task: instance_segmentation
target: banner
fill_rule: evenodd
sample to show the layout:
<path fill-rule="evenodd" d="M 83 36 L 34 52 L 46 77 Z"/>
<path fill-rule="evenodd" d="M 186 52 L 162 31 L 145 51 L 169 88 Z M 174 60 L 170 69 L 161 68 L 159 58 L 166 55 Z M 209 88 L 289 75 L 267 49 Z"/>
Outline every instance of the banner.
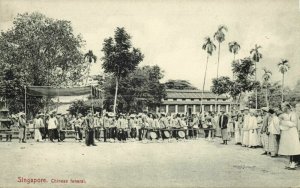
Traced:
<path fill-rule="evenodd" d="M 57 88 L 50 86 L 27 86 L 26 89 L 27 94 L 33 96 L 47 96 L 51 97 L 56 96 L 74 96 L 90 94 L 91 92 L 91 86 L 78 87 L 66 88 Z"/>

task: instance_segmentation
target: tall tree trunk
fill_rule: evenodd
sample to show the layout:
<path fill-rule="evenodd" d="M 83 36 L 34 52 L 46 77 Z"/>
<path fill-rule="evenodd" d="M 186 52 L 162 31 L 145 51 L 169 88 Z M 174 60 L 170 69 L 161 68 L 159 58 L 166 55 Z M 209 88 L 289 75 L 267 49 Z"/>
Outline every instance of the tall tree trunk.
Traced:
<path fill-rule="evenodd" d="M 204 78 L 202 91 L 201 100 L 201 109 L 202 115 L 204 112 L 202 110 L 203 100 L 204 90 L 206 78 L 207 69 L 208 63 L 209 55 L 208 53 L 207 58 L 206 65 Z"/>
<path fill-rule="evenodd" d="M 285 101 L 284 100 L 284 74 L 283 72 L 282 83 L 282 97 L 281 102 Z"/>
<path fill-rule="evenodd" d="M 117 100 L 118 86 L 118 82 L 119 82 L 117 75 L 116 77 L 116 85 L 115 92 L 114 101 L 114 105 L 113 110 L 114 114 L 116 114 L 116 110 Z"/>
<path fill-rule="evenodd" d="M 267 107 L 269 107 L 268 96 L 268 86 L 266 84 L 266 88 L 265 97 Z"/>
<path fill-rule="evenodd" d="M 88 77 L 89 79 L 90 69 L 90 64 L 92 63 L 89 63 L 88 68 L 88 76 L 87 74 L 86 84 L 84 85 L 87 85 Z"/>
<path fill-rule="evenodd" d="M 255 99 L 256 97 L 255 104 L 255 108 L 257 111 L 258 102 L 258 98 L 257 89 L 257 85 L 255 88 Z M 255 62 L 255 83 L 257 80 L 257 72 L 256 63 L 258 62 Z"/>
<path fill-rule="evenodd" d="M 219 77 L 219 66 L 220 52 L 220 41 L 219 43 L 218 47 L 219 45 L 218 50 L 218 55 L 217 70 L 217 81 Z M 216 95 L 215 102 L 215 112 L 217 112 L 217 105 L 218 95 Z"/>
<path fill-rule="evenodd" d="M 233 70 L 232 69 L 232 74 L 233 78 L 232 76 L 233 82 L 235 79 L 235 75 Z M 234 52 L 233 62 L 235 62 L 235 54 Z"/>

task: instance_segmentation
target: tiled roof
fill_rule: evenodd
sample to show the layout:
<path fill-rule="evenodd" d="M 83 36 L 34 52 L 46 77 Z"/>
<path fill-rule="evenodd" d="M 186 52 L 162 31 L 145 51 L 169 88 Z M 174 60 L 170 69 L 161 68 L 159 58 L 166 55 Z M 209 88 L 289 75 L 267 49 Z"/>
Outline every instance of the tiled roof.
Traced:
<path fill-rule="evenodd" d="M 172 98 L 181 99 L 201 99 L 202 93 L 202 91 L 200 90 L 166 90 L 167 94 L 167 95 L 166 99 L 174 99 Z M 204 99 L 210 98 L 211 99 L 215 99 L 217 95 L 216 95 L 209 91 L 204 91 L 203 96 Z M 219 95 L 218 98 L 221 99 L 226 99 L 228 98 L 224 95 Z"/>
<path fill-rule="evenodd" d="M 201 101 L 163 101 L 163 104 L 166 105 L 201 105 Z M 231 101 L 218 101 L 217 104 L 219 105 L 234 104 Z M 215 101 L 203 101 L 202 104 L 205 105 L 214 105 L 215 103 Z"/>

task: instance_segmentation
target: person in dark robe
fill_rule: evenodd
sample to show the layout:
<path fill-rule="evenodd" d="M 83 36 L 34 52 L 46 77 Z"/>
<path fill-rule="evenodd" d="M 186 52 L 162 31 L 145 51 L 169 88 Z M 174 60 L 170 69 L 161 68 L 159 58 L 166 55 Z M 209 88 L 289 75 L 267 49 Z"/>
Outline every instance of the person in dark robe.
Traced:
<path fill-rule="evenodd" d="M 86 132 L 85 130 L 85 137 L 86 145 L 88 146 L 93 145 L 91 146 L 96 146 L 94 139 L 94 124 L 93 120 L 94 120 L 91 113 L 87 115 L 89 116 L 85 119 Z"/>
<path fill-rule="evenodd" d="M 223 112 L 222 110 L 221 115 L 219 118 L 219 126 L 221 130 L 221 134 L 223 142 L 222 144 L 223 144 L 227 145 L 228 137 L 227 129 L 228 121 L 228 116 L 226 116 L 224 110 Z"/>

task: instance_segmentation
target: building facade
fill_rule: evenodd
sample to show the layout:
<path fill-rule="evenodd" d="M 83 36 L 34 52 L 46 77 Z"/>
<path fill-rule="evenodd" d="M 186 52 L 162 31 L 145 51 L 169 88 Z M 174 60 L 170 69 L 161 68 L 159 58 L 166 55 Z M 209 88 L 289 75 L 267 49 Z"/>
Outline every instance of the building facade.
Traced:
<path fill-rule="evenodd" d="M 215 111 L 219 112 L 225 110 L 223 111 L 229 112 L 232 104 L 233 106 L 232 100 L 224 95 L 220 95 L 218 96 L 209 91 L 204 91 L 202 96 L 202 90 L 166 90 L 167 94 L 166 98 L 161 102 L 163 102 L 161 106 L 157 107 L 156 112 L 162 112 L 171 114 L 178 113 L 182 113 L 186 114 L 199 113 L 211 111 Z"/>

